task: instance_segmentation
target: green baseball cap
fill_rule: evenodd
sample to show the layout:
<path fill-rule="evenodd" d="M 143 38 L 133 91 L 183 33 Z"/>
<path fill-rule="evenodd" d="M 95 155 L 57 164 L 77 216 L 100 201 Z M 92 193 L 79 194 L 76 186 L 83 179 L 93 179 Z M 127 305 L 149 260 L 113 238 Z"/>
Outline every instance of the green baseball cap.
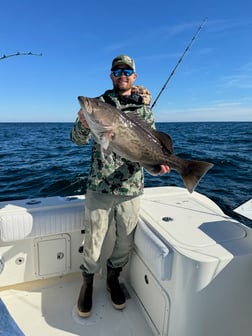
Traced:
<path fill-rule="evenodd" d="M 111 70 L 114 70 L 118 65 L 123 64 L 127 65 L 130 68 L 135 71 L 135 64 L 134 60 L 130 57 L 126 55 L 121 55 L 117 56 L 117 57 L 113 59 L 112 63 Z"/>

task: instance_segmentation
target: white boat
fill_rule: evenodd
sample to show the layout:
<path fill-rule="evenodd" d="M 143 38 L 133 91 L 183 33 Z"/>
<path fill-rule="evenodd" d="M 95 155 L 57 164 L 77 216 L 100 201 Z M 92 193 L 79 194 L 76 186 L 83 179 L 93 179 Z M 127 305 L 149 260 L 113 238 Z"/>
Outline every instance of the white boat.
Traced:
<path fill-rule="evenodd" d="M 247 201 L 243 204 L 239 206 L 235 209 L 234 208 L 234 212 L 235 212 L 251 220 L 252 220 L 252 199 L 251 199 Z"/>
<path fill-rule="evenodd" d="M 76 313 L 76 303 L 82 282 L 81 272 L 79 268 L 82 261 L 82 254 L 78 252 L 83 240 L 82 227 L 85 196 L 39 198 L 0 203 L 0 335 L 53 336 L 75 335 L 114 336 L 247 336 L 252 335 L 252 229 L 225 215 L 215 203 L 203 195 L 196 192 L 189 194 L 185 189 L 176 187 L 146 188 L 142 200 L 141 214 L 135 236 L 135 246 L 128 266 L 124 269 L 121 279 L 127 298 L 127 307 L 120 312 L 113 308 L 105 286 L 106 276 L 105 262 L 111 250 L 114 232 L 111 230 L 106 240 L 103 253 L 103 266 L 100 273 L 95 277 L 94 299 L 92 314 L 89 318 L 79 318 Z"/>

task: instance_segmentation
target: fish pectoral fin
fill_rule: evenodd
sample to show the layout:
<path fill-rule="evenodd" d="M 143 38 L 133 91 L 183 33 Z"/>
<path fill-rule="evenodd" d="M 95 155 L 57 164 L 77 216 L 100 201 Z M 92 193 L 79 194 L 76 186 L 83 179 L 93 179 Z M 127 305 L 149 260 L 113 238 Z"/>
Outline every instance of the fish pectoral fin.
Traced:
<path fill-rule="evenodd" d="M 145 165 L 143 165 L 143 167 L 150 175 L 157 176 L 159 175 L 161 169 L 160 165 L 151 165 L 153 166 L 149 165 L 151 166 Z"/>
<path fill-rule="evenodd" d="M 113 131 L 110 131 L 102 133 L 99 135 L 99 141 L 102 148 L 106 150 L 108 149 L 110 142 L 113 138 L 115 134 L 114 133 Z"/>

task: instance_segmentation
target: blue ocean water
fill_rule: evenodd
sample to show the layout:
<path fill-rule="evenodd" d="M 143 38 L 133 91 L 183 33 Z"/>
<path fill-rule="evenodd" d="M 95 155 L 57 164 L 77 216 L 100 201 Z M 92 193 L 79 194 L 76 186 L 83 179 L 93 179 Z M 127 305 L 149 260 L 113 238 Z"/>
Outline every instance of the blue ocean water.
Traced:
<path fill-rule="evenodd" d="M 0 123 L 0 201 L 28 198 L 55 196 L 77 195 L 85 193 L 87 175 L 89 170 L 91 145 L 79 147 L 71 142 L 69 135 L 72 123 Z M 195 190 L 207 196 L 218 204 L 226 214 L 238 219 L 246 225 L 252 226 L 251 221 L 233 213 L 233 209 L 252 197 L 252 122 L 188 122 L 186 123 L 157 123 L 157 128 L 169 134 L 173 140 L 175 153 L 185 159 L 196 159 L 208 161 L 214 163 L 214 167 L 203 178 Z M 145 173 L 145 187 L 171 185 L 184 186 L 178 173 L 172 172 L 161 177 L 154 177 Z"/>

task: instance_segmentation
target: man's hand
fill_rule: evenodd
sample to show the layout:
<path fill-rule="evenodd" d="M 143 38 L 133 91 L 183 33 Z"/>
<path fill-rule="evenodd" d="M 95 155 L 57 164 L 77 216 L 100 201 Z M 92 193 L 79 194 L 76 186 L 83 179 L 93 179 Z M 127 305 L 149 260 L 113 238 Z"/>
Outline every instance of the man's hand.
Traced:
<path fill-rule="evenodd" d="M 81 123 L 84 127 L 89 129 L 89 126 L 83 113 L 82 112 L 81 108 L 78 113 L 78 118 Z"/>
<path fill-rule="evenodd" d="M 163 175 L 167 173 L 170 173 L 170 167 L 167 165 L 161 165 L 160 167 L 161 169 L 159 173 L 159 175 Z"/>

